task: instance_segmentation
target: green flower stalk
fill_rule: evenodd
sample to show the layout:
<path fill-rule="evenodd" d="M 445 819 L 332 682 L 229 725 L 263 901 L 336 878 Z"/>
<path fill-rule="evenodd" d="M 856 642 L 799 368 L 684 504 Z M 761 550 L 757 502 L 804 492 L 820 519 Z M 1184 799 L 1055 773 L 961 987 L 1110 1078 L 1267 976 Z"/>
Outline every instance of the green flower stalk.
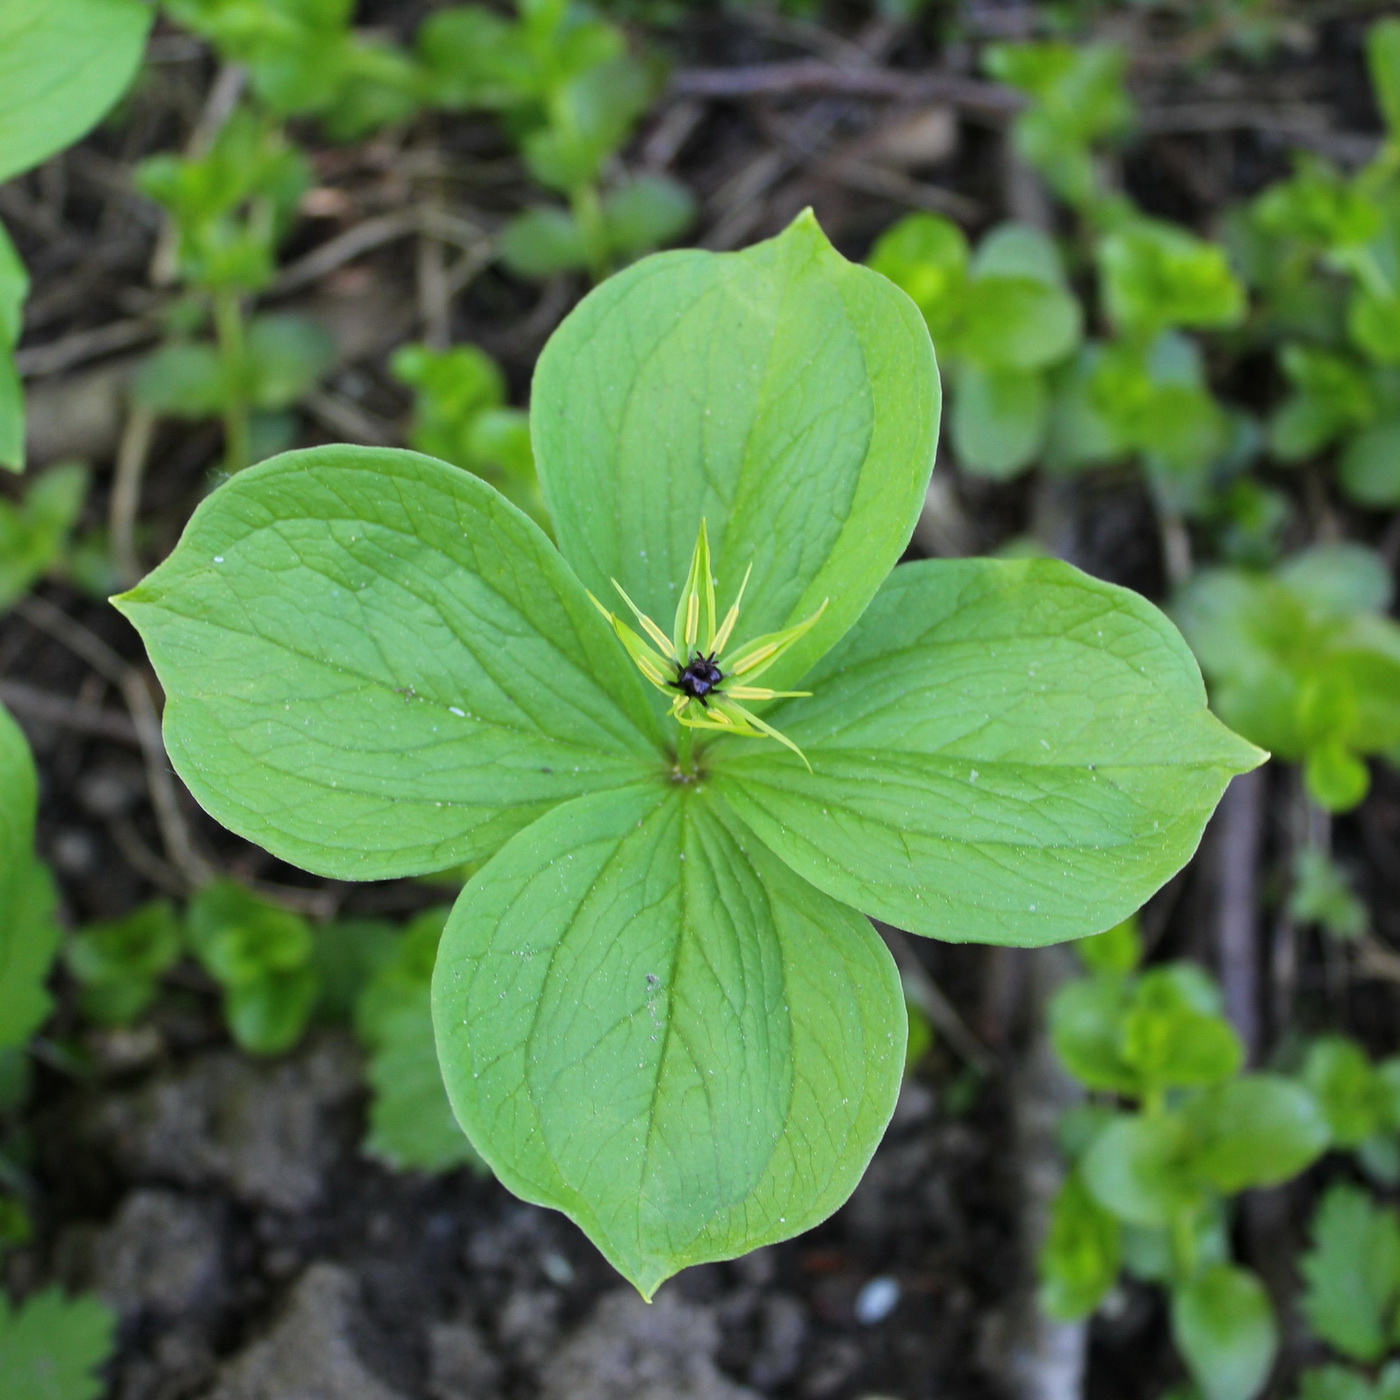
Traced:
<path fill-rule="evenodd" d="M 685 586 L 676 611 L 671 637 L 636 605 L 615 578 L 611 582 L 655 647 L 651 646 L 590 592 L 591 601 L 607 619 L 645 679 L 661 692 L 676 691 L 668 714 L 687 728 L 776 740 L 798 755 L 811 772 L 811 765 L 797 745 L 739 702 L 808 697 L 812 692 L 782 691 L 750 684 L 775 663 L 821 618 L 829 599 L 801 623 L 756 638 L 730 652 L 729 648 L 753 565 L 747 569 L 733 603 L 719 624 L 706 523 L 702 518 Z"/>

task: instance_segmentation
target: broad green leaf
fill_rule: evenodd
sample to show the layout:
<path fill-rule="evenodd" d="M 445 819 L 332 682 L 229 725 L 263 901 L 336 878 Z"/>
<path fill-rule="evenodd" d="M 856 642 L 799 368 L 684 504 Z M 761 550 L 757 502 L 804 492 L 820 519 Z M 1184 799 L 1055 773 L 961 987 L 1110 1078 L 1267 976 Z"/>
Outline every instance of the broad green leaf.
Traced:
<path fill-rule="evenodd" d="M 1192 1138 L 1178 1114 L 1165 1113 L 1154 1117 L 1124 1116 L 1109 1124 L 1095 1139 L 1080 1165 L 1086 1186 L 1098 1203 L 1125 1222 L 1143 1226 L 1167 1226 L 1181 1213 L 1201 1205 L 1204 1193 L 1191 1172 Z"/>
<path fill-rule="evenodd" d="M 1044 375 L 1034 370 L 985 370 L 970 362 L 959 369 L 951 407 L 950 426 L 953 445 L 959 463 L 972 474 L 1006 480 L 1031 464 L 1043 446 L 1049 410 L 1049 397 Z"/>
<path fill-rule="evenodd" d="M 84 135 L 118 99 L 137 69 L 155 9 L 141 0 L 13 0 L 0 9 L 0 182 L 41 162 Z"/>
<path fill-rule="evenodd" d="M 1174 1291 L 1172 1302 L 1172 1327 L 1174 1338 L 1205 1400 L 1252 1400 L 1263 1389 L 1277 1351 L 1278 1335 L 1272 1304 L 1261 1282 L 1252 1272 L 1224 1263 L 1209 1267 L 1188 1284 Z"/>
<path fill-rule="evenodd" d="M 173 763 L 197 798 L 219 821 L 288 860 L 324 875 L 362 879 L 435 871 L 492 854 L 512 834 L 570 795 L 642 780 L 660 767 L 655 723 L 634 670 L 581 588 L 538 529 L 480 480 L 442 463 L 400 450 L 336 447 L 289 453 L 236 476 L 200 506 L 171 558 L 117 603 L 142 632 L 168 696 L 164 733 Z"/>
<path fill-rule="evenodd" d="M 914 932 L 951 940 L 1036 945 L 1098 932 L 1124 919 L 1189 858 L 1230 775 L 1256 765 L 1263 757 L 1209 715 L 1196 662 L 1171 624 L 1144 599 L 1052 560 L 916 562 L 896 570 L 851 635 L 802 682 L 813 698 L 782 702 L 764 715 L 808 755 L 811 773 L 794 756 L 726 739 L 709 753 L 715 780 L 737 813 L 795 870 L 834 897 Z"/>
<path fill-rule="evenodd" d="M 466 1164 L 482 1170 L 483 1164 L 457 1123 L 446 1093 L 436 1051 L 431 1010 L 431 981 L 441 935 L 449 910 L 443 907 L 420 914 L 395 941 L 393 953 L 364 987 L 356 1005 L 355 1028 L 368 1054 L 366 1077 L 372 1094 L 364 1150 L 397 1170 L 441 1172 Z"/>
<path fill-rule="evenodd" d="M 1205 1090 L 1186 1105 L 1181 1114 L 1194 1138 L 1191 1156 L 1192 1171 L 1219 1191 L 1232 1195 L 1246 1188 L 1278 1185 L 1307 1168 L 1327 1149 L 1329 1138 L 1327 1124 L 1315 1099 L 1305 1088 L 1277 1074 L 1249 1074 Z"/>
<path fill-rule="evenodd" d="M 712 789 L 670 785 L 589 796 L 561 807 L 513 839 L 467 886 L 444 932 L 433 988 L 434 1023 L 450 1099 L 473 1144 L 512 1192 L 568 1213 L 645 1296 L 686 1265 L 732 1256 L 810 1228 L 844 1201 L 864 1169 L 893 1109 L 906 1053 L 903 995 L 893 961 L 869 923 L 796 878 L 713 800 Z"/>
<path fill-rule="evenodd" d="M 56 1287 L 37 1293 L 16 1309 L 0 1292 L 0 1356 L 4 1359 L 6 1400 L 96 1400 L 107 1388 L 95 1373 L 107 1360 L 115 1344 L 116 1318 L 109 1307 L 94 1297 L 82 1296 L 68 1298 Z"/>
<path fill-rule="evenodd" d="M 842 260 L 807 213 L 778 238 L 732 255 L 691 250 L 655 255 L 610 280 L 585 299 L 549 341 L 535 375 L 531 414 L 536 456 L 561 551 L 595 595 L 613 598 L 612 578 L 652 617 L 671 617 L 702 518 L 708 523 L 716 577 L 737 582 L 754 567 L 744 602 L 746 623 L 758 635 L 796 623 L 830 600 L 824 616 L 763 681 L 780 690 L 807 669 L 860 615 L 909 539 L 929 478 L 938 428 L 938 380 L 928 334 L 915 307 L 883 277 Z"/>
<path fill-rule="evenodd" d="M 1098 1203 L 1084 1185 L 1078 1173 L 1068 1175 L 1052 1205 L 1050 1226 L 1037 1263 L 1041 1281 L 1040 1304 L 1050 1317 L 1060 1320 L 1073 1320 L 1090 1314 L 1117 1280 L 1121 1259 L 1121 1227 L 1118 1220 Z"/>
<path fill-rule="evenodd" d="M 1306 1285 L 1300 1307 L 1315 1333 L 1331 1347 L 1358 1361 L 1373 1363 L 1383 1358 L 1395 1339 L 1396 1307 L 1400 1297 L 1400 1219 L 1393 1208 L 1378 1206 L 1365 1191 L 1340 1182 L 1327 1190 L 1312 1224 L 1313 1247 L 1302 1255 L 1299 1266 Z"/>

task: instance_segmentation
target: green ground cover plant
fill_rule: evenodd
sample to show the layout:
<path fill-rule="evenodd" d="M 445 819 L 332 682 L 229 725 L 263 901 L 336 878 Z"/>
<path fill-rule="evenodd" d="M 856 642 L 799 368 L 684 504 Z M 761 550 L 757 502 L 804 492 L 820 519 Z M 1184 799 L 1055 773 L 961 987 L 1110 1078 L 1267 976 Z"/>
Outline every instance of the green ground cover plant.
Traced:
<path fill-rule="evenodd" d="M 32 168 L 85 134 L 106 114 L 134 77 L 143 54 L 154 11 L 140 0 L 37 0 L 33 5 L 10 5 L 0 17 L 0 183 Z M 22 391 L 13 358 L 29 281 L 7 232 L 0 225 L 0 469 L 21 470 L 24 462 L 24 420 Z"/>
<path fill-rule="evenodd" d="M 559 548 L 485 482 L 413 452 L 338 447 L 291 453 L 231 480 L 201 507 L 171 559 L 117 603 L 143 633 L 167 693 L 167 747 L 193 792 L 217 818 L 298 865 L 347 878 L 423 873 L 481 860 L 443 931 L 432 993 L 439 1056 L 452 1104 L 473 1145 L 507 1187 L 570 1214 L 646 1296 L 676 1269 L 797 1233 L 828 1214 L 853 1188 L 889 1117 L 905 1060 L 904 1001 L 890 956 L 858 909 L 930 936 L 1035 945 L 1084 934 L 1123 918 L 1188 857 L 1227 779 L 1263 757 L 1209 715 L 1196 665 L 1170 623 L 1139 598 L 1053 561 L 946 561 L 897 568 L 931 470 L 938 415 L 937 373 L 922 317 L 888 281 L 839 258 L 807 215 L 779 238 L 737 255 L 663 254 L 611 279 L 569 317 L 541 356 L 531 407 L 536 462 Z M 647 617 L 676 617 L 672 643 L 695 653 L 661 688 L 692 703 L 678 727 L 594 602 L 618 589 Z M 810 698 L 744 697 L 801 755 L 733 723 L 735 696 L 702 647 L 720 616 L 768 688 L 810 691 Z M 706 524 L 714 575 L 694 546 Z"/>
<path fill-rule="evenodd" d="M 313 319 L 293 313 L 248 314 L 248 300 L 275 280 L 277 245 L 288 231 L 299 200 L 310 184 L 310 171 L 304 157 L 269 118 L 245 108 L 233 114 L 201 156 L 152 156 L 137 171 L 138 186 L 167 210 L 174 223 L 177 273 L 189 292 L 171 311 L 172 328 L 180 331 L 143 363 L 133 385 L 135 401 L 153 413 L 195 419 L 218 416 L 224 424 L 224 470 L 233 473 L 290 444 L 296 429 L 289 411 L 315 383 L 334 357 L 331 338 Z M 197 334 L 212 321 L 213 340 Z"/>
<path fill-rule="evenodd" d="M 1336 1140 L 1323 1107 L 1307 1085 L 1276 1073 L 1242 1073 L 1243 1049 L 1222 1013 L 1219 990 L 1199 967 L 1182 961 L 1139 970 L 1140 947 L 1133 922 L 1078 945 L 1088 975 L 1064 985 L 1050 1007 L 1050 1032 L 1058 1057 L 1080 1083 L 1108 1099 L 1093 1103 L 1064 1121 L 1063 1132 L 1073 1165 L 1054 1205 L 1053 1222 L 1040 1260 L 1043 1305 L 1052 1316 L 1068 1320 L 1089 1315 L 1117 1282 L 1121 1270 L 1169 1290 L 1173 1338 L 1199 1391 L 1208 1400 L 1251 1400 L 1263 1390 L 1277 1350 L 1279 1329 L 1262 1280 L 1231 1258 L 1229 1209 L 1242 1190 L 1285 1183 L 1309 1166 Z"/>

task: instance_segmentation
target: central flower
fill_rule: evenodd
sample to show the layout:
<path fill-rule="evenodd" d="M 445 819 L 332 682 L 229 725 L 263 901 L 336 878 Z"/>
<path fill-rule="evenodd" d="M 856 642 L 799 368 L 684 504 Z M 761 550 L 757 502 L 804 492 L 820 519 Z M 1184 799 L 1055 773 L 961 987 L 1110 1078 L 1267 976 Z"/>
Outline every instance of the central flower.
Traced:
<path fill-rule="evenodd" d="M 734 602 L 720 623 L 706 525 L 702 519 L 685 587 L 679 600 L 671 636 L 639 609 L 615 578 L 613 585 L 646 634 L 646 640 L 589 593 L 590 599 L 606 617 L 644 677 L 661 692 L 675 691 L 669 714 L 687 728 L 774 739 L 808 762 L 795 744 L 747 708 L 744 703 L 805 696 L 811 692 L 779 691 L 750 683 L 780 659 L 823 615 L 826 601 L 807 619 L 783 630 L 759 636 L 729 651 L 752 566 L 746 571 Z"/>

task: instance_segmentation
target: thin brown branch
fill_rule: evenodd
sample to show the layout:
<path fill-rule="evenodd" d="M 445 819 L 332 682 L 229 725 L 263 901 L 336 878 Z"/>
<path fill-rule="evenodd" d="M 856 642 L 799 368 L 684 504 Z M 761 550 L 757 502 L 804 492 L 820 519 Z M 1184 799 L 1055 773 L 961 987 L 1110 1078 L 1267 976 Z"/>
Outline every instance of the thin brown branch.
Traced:
<path fill-rule="evenodd" d="M 197 888 L 215 878 L 216 871 L 198 849 L 181 808 L 179 788 L 164 747 L 158 710 L 148 677 L 117 654 L 105 641 L 45 599 L 33 594 L 16 605 L 16 612 L 32 625 L 57 640 L 120 690 L 129 712 L 144 759 L 147 785 L 167 856 L 191 888 Z"/>
<path fill-rule="evenodd" d="M 139 747 L 139 739 L 134 724 L 128 714 L 90 704 L 16 680 L 0 679 L 0 700 L 20 718 L 55 725 L 95 737 Z"/>
<path fill-rule="evenodd" d="M 725 68 L 681 70 L 674 74 L 667 89 L 673 97 L 722 99 L 775 98 L 806 94 L 837 94 L 914 103 L 943 103 L 970 113 L 1003 121 L 1025 106 L 1024 99 L 1009 87 L 957 74 L 933 72 L 918 73 L 873 67 L 843 67 L 816 59 Z"/>
<path fill-rule="evenodd" d="M 906 993 L 933 1027 L 966 1062 L 981 1073 L 990 1073 L 997 1068 L 996 1058 L 978 1038 L 920 962 L 906 933 L 878 922 L 877 927 L 890 950 L 900 971 Z"/>

